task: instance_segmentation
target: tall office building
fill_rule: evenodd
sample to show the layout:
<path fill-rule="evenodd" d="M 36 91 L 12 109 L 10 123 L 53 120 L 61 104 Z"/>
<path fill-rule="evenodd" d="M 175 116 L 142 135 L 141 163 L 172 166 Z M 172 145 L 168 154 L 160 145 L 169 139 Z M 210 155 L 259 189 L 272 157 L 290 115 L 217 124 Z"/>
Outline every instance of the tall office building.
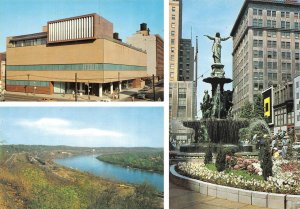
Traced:
<path fill-rule="evenodd" d="M 292 79 L 295 73 L 300 71 L 299 62 L 299 58 L 300 10 L 300 3 L 296 1 L 286 0 L 245 0 L 237 19 L 233 27 L 231 34 L 233 38 L 233 86 L 234 90 L 233 99 L 233 113 L 237 113 L 246 100 L 252 102 L 255 95 L 260 94 L 262 90 L 272 85 L 276 87 Z"/>
<path fill-rule="evenodd" d="M 147 74 L 149 75 L 153 75 L 159 77 L 160 79 L 163 78 L 164 72 L 164 42 L 162 38 L 157 34 L 150 34 L 150 29 L 148 28 L 146 23 L 142 23 L 140 26 L 140 30 L 130 37 L 127 38 L 127 42 L 128 44 L 141 49 L 147 52 Z"/>
<path fill-rule="evenodd" d="M 191 81 L 180 81 L 176 82 L 170 82 L 169 99 L 170 105 L 169 107 L 170 119 L 187 120 L 191 120 L 195 119 L 197 113 L 196 106 L 196 87 L 195 82 Z"/>
<path fill-rule="evenodd" d="M 293 81 L 293 104 L 294 110 L 293 108 L 294 114 L 294 124 L 295 136 L 297 137 L 297 141 L 299 141 L 300 139 L 300 75 L 296 75 Z"/>
<path fill-rule="evenodd" d="M 179 81 L 194 81 L 194 47 L 192 47 L 192 43 L 191 39 L 181 39 L 180 42 L 179 61 Z"/>
<path fill-rule="evenodd" d="M 182 0 L 169 0 L 169 34 L 169 65 L 169 75 L 170 81 L 178 81 L 179 53 L 180 41 L 182 34 Z"/>
<path fill-rule="evenodd" d="M 182 144 L 191 142 L 193 133 L 191 129 L 185 127 L 179 122 L 186 120 L 194 120 L 197 114 L 196 84 L 194 81 L 194 50 L 190 39 L 182 39 L 182 0 L 169 0 L 169 32 L 170 30 L 169 39 L 169 62 L 170 64 L 169 69 L 170 73 L 169 100 L 170 132 L 171 142 L 178 148 Z M 179 126 L 173 124 L 181 124 Z"/>

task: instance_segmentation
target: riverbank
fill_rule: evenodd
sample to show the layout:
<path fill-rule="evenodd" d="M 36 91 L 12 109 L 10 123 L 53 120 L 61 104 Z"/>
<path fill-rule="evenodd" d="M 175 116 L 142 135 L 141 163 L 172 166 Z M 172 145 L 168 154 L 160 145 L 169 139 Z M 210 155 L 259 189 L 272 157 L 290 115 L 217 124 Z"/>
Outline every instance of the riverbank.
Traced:
<path fill-rule="evenodd" d="M 107 154 L 100 155 L 96 158 L 101 161 L 125 167 L 131 167 L 129 168 L 139 169 L 151 172 L 155 172 L 161 174 L 163 174 L 164 170 L 163 169 L 163 151 L 158 151 L 154 152 L 153 151 L 149 152 L 141 152 L 129 153 Z"/>
<path fill-rule="evenodd" d="M 78 171 L 57 165 L 47 158 L 43 158 L 39 156 L 51 156 L 51 153 L 42 153 L 23 151 L 18 150 L 8 154 L 1 162 L 0 179 L 0 209 L 16 208 L 20 209 L 27 208 L 68 208 L 72 208 L 76 209 L 83 208 L 89 209 L 102 207 L 109 208 L 139 208 L 138 204 L 144 204 L 145 199 L 151 198 L 145 204 L 154 206 L 154 208 L 161 208 L 161 199 L 156 196 L 154 191 L 146 185 L 132 186 L 127 184 L 106 180 L 88 173 Z M 150 189 L 151 197 L 147 194 Z M 58 150 L 51 150 L 52 153 Z"/>
<path fill-rule="evenodd" d="M 113 164 L 104 162 L 97 159 L 92 155 L 87 156 L 83 155 L 81 156 L 75 156 L 62 159 L 56 159 L 55 162 L 61 165 L 84 172 L 88 172 L 100 177 L 112 180 L 119 182 L 129 183 L 129 184 L 134 185 L 143 184 L 146 180 L 146 182 L 154 187 L 159 192 L 163 192 L 163 175 L 138 169 L 134 169 Z"/>

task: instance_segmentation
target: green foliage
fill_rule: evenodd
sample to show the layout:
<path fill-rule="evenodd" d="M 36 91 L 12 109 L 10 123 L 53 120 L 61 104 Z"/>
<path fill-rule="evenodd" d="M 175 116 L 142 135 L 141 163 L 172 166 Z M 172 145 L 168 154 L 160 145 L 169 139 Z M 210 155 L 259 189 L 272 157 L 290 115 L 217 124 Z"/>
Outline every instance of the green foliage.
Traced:
<path fill-rule="evenodd" d="M 89 205 L 88 209 L 103 209 L 118 208 L 117 205 L 119 197 L 116 188 L 110 187 L 109 187 L 99 194 L 94 199 L 92 203 L 92 204 Z"/>
<path fill-rule="evenodd" d="M 241 118 L 250 119 L 256 118 L 263 119 L 264 117 L 264 111 L 263 100 L 262 95 L 258 94 L 259 95 L 255 95 L 253 100 L 255 101 L 252 103 L 251 103 L 248 101 L 247 100 L 241 108 L 241 109 L 239 117 Z"/>
<path fill-rule="evenodd" d="M 249 119 L 253 118 L 253 104 L 248 101 L 247 100 L 241 108 L 239 116 L 241 118 Z"/>
<path fill-rule="evenodd" d="M 93 203 L 88 206 L 88 209 L 157 209 L 159 208 L 157 202 L 159 202 L 157 197 L 155 188 L 150 185 L 146 183 L 140 185 L 137 185 L 133 193 L 125 195 L 125 196 L 120 195 L 116 189 L 112 188 L 108 188 L 103 191 L 100 193 L 95 195 Z"/>
<path fill-rule="evenodd" d="M 263 181 L 263 177 L 255 174 L 251 174 L 246 170 L 239 170 L 227 169 L 226 168 L 225 173 L 231 173 L 237 176 L 241 176 L 245 177 L 248 180 L 256 180 Z M 213 164 L 207 164 L 206 167 L 207 168 L 212 171 L 217 171 L 216 166 Z"/>
<path fill-rule="evenodd" d="M 207 166 L 205 167 L 212 171 L 217 171 L 215 164 L 210 163 L 212 164 L 208 164 L 204 165 Z"/>
<path fill-rule="evenodd" d="M 75 188 L 63 186 L 62 187 L 58 186 L 55 186 L 48 185 L 40 187 L 35 187 L 34 190 L 35 192 L 34 197 L 35 197 L 29 204 L 29 208 L 34 208 L 56 209 L 58 208 L 65 209 L 69 208 L 80 209 L 81 207 L 79 196 Z"/>
<path fill-rule="evenodd" d="M 219 171 L 220 172 L 225 170 L 226 166 L 226 153 L 222 150 L 224 149 L 219 149 L 218 153 L 217 154 L 216 161 L 215 166 L 216 164 L 217 171 Z"/>
<path fill-rule="evenodd" d="M 263 98 L 261 94 L 258 94 L 254 96 L 254 101 L 253 106 L 254 116 L 257 118 L 262 118 L 263 120 L 264 116 L 264 111 Z"/>
<path fill-rule="evenodd" d="M 128 153 L 112 154 L 102 155 L 97 157 L 97 159 L 106 162 L 114 164 L 117 164 L 125 167 L 128 166 L 134 168 L 139 168 L 139 169 L 156 171 L 162 173 L 163 173 L 163 153 L 162 151 L 160 152 L 137 152 L 133 153 L 133 152 Z"/>
<path fill-rule="evenodd" d="M 247 140 L 245 139 L 251 140 L 252 136 L 252 134 L 249 128 L 248 127 L 246 128 L 241 128 L 239 131 L 239 139 L 243 141 Z"/>
<path fill-rule="evenodd" d="M 258 154 L 258 158 L 261 162 L 264 156 L 265 148 L 266 147 L 261 147 Z"/>
<path fill-rule="evenodd" d="M 262 173 L 263 173 L 264 180 L 268 180 L 266 179 L 270 176 L 272 176 L 272 168 L 273 164 L 272 157 L 270 151 L 269 145 L 267 143 L 266 146 L 262 149 L 264 149 L 263 153 L 263 157 L 261 163 L 261 167 L 263 171 Z"/>
<path fill-rule="evenodd" d="M 157 196 L 155 188 L 148 185 L 141 185 L 137 186 L 120 184 L 91 175 L 62 167 L 53 165 L 43 156 L 50 156 L 49 151 L 57 153 L 67 149 L 59 146 L 59 150 L 54 150 L 58 147 L 14 145 L 3 145 L 5 152 L 10 156 L 15 153 L 14 160 L 12 166 L 8 168 L 4 164 L 0 173 L 1 185 L 8 186 L 12 189 L 7 192 L 7 201 L 9 208 L 47 209 L 95 209 L 99 208 L 112 209 L 159 209 L 158 204 L 162 202 Z M 137 148 L 133 149 L 117 148 L 109 148 L 103 153 L 121 152 L 127 151 L 131 153 L 144 153 L 151 160 L 155 162 L 163 161 L 163 152 L 159 149 Z M 33 153 L 45 153 L 45 155 L 39 155 L 37 159 L 40 163 L 29 163 L 27 155 Z M 82 153 L 82 150 L 75 148 L 66 148 L 72 150 L 77 153 Z M 145 153 L 153 153 L 153 155 L 148 155 Z M 24 150 L 29 153 L 24 154 Z M 15 205 L 10 204 L 12 201 Z"/>
<path fill-rule="evenodd" d="M 263 177 L 255 174 L 251 174 L 246 170 L 237 170 L 230 169 L 226 170 L 226 173 L 231 173 L 237 176 L 242 176 L 247 180 L 256 180 L 263 181 Z"/>
<path fill-rule="evenodd" d="M 212 159 L 213 157 L 212 153 L 212 149 L 210 145 L 209 145 L 206 151 L 205 155 L 204 164 L 206 165 L 210 163 L 212 163 Z"/>

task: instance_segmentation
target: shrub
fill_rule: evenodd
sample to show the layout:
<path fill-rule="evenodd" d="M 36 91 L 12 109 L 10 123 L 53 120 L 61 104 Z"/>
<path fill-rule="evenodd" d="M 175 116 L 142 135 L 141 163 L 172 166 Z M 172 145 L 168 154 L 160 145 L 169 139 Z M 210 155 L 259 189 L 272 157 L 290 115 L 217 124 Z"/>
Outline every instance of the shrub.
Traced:
<path fill-rule="evenodd" d="M 210 145 L 209 145 L 206 151 L 205 156 L 204 163 L 205 165 L 211 163 L 212 163 L 212 159 L 213 157 L 212 153 L 212 149 Z"/>
<path fill-rule="evenodd" d="M 273 163 L 271 154 L 269 149 L 269 145 L 267 145 L 262 149 L 264 150 L 263 153 L 263 157 L 261 163 L 261 167 L 263 171 L 262 172 L 264 179 L 265 180 L 267 180 L 269 176 L 272 176 L 272 169 Z"/>
<path fill-rule="evenodd" d="M 223 151 L 223 149 L 219 149 L 218 153 L 217 154 L 216 161 L 215 166 L 216 164 L 217 171 L 219 171 L 220 172 L 225 170 L 226 166 L 226 152 Z"/>

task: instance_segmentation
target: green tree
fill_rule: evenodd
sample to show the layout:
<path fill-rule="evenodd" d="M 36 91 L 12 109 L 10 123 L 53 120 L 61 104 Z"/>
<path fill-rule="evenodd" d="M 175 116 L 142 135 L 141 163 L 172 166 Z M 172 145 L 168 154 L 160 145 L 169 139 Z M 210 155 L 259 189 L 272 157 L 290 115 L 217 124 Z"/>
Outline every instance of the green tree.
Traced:
<path fill-rule="evenodd" d="M 221 147 L 218 151 L 216 158 L 216 162 L 215 165 L 217 169 L 217 171 L 219 171 L 220 172 L 225 170 L 226 166 L 226 151 L 225 153 Z"/>
<path fill-rule="evenodd" d="M 204 163 L 205 165 L 211 163 L 212 163 L 212 158 L 213 158 L 211 145 L 209 145 L 206 151 L 205 156 Z"/>
<path fill-rule="evenodd" d="M 241 110 L 239 116 L 240 118 L 251 119 L 253 118 L 253 104 L 248 101 L 247 100 L 241 108 Z"/>
<path fill-rule="evenodd" d="M 253 115 L 257 118 L 262 118 L 263 120 L 264 116 L 264 109 L 263 98 L 261 94 L 258 94 L 254 96 L 253 111 Z"/>
<path fill-rule="evenodd" d="M 266 179 L 270 176 L 272 176 L 272 168 L 273 164 L 272 157 L 270 152 L 270 148 L 269 144 L 266 144 L 264 148 L 261 149 L 264 149 L 263 153 L 263 157 L 261 163 L 261 167 L 263 171 L 262 173 L 263 173 L 264 180 L 268 180 Z"/>
<path fill-rule="evenodd" d="M 247 100 L 241 108 L 240 114 L 239 117 L 242 118 L 251 119 L 255 118 L 264 119 L 264 111 L 263 100 L 262 95 L 258 94 L 259 95 L 254 95 L 253 101 L 255 101 L 252 103 L 248 101 Z"/>

